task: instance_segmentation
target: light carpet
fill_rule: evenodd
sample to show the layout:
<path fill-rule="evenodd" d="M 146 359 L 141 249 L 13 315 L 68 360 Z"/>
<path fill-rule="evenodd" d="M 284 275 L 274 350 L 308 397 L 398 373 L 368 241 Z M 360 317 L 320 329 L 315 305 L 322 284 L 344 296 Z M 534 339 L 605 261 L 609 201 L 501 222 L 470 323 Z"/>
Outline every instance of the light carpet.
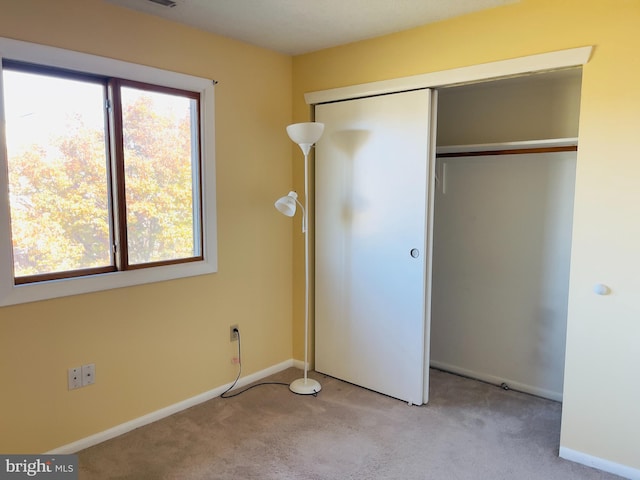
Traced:
<path fill-rule="evenodd" d="M 217 398 L 88 449 L 79 452 L 80 480 L 160 480 L 222 479 L 305 480 L 345 479 L 461 480 L 482 479 L 503 480 L 566 480 L 615 479 L 619 477 L 558 458 L 561 404 L 514 391 L 508 390 L 432 369 L 429 405 L 414 406 L 314 372 L 309 375 L 322 383 L 322 390 L 316 397 L 295 395 L 282 385 L 259 386 L 231 399 Z M 300 370 L 289 369 L 266 380 L 288 382 L 300 376 Z"/>

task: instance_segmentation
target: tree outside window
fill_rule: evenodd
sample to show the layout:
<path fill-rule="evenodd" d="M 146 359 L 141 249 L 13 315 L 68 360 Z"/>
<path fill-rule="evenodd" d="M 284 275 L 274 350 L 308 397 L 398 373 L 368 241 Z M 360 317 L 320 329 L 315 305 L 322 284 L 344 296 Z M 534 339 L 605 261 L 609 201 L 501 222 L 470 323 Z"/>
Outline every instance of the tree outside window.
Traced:
<path fill-rule="evenodd" d="M 199 97 L 196 93 L 119 80 L 40 68 L 9 62 L 3 65 L 3 78 L 14 277 L 17 284 L 202 259 L 201 194 L 199 131 Z"/>

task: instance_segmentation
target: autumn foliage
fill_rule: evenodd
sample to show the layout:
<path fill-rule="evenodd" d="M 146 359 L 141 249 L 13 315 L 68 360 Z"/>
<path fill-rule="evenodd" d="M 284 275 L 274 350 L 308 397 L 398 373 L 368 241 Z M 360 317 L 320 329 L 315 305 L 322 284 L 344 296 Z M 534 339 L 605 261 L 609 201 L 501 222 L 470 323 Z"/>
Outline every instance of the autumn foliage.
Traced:
<path fill-rule="evenodd" d="M 115 259 L 112 247 L 114 231 L 112 192 L 116 181 L 124 181 L 126 194 L 126 222 L 130 265 L 195 256 L 194 215 L 191 120 L 189 112 L 189 99 L 182 98 L 187 108 L 176 117 L 176 112 L 167 113 L 156 105 L 159 94 L 155 92 L 134 91 L 122 108 L 125 179 L 115 179 L 105 130 L 88 127 L 79 116 L 68 118 L 63 134 L 49 139 L 48 144 L 35 143 L 19 152 L 9 152 L 9 173 L 12 235 L 15 277 L 114 265 Z"/>

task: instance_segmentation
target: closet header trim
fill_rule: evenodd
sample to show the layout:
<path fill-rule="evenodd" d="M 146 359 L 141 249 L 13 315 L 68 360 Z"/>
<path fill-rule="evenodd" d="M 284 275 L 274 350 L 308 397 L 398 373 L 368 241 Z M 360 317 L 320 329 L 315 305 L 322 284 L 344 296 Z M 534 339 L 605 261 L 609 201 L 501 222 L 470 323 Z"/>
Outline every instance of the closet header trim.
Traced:
<path fill-rule="evenodd" d="M 543 71 L 575 67 L 586 64 L 591 56 L 593 46 L 585 46 L 576 48 L 545 53 L 440 71 L 393 79 L 306 93 L 305 102 L 310 105 L 326 103 L 337 101 L 425 88 L 449 86 L 520 75 Z"/>

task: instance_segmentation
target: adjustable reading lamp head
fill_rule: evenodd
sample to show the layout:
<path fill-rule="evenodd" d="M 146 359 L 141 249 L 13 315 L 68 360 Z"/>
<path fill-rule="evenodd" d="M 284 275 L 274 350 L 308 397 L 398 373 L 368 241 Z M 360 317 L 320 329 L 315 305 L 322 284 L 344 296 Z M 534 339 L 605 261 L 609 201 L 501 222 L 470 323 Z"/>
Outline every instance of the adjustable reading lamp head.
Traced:
<path fill-rule="evenodd" d="M 275 202 L 276 209 L 286 216 L 291 217 L 295 216 L 297 199 L 298 197 L 296 191 L 290 191 L 287 195 L 280 198 Z"/>

